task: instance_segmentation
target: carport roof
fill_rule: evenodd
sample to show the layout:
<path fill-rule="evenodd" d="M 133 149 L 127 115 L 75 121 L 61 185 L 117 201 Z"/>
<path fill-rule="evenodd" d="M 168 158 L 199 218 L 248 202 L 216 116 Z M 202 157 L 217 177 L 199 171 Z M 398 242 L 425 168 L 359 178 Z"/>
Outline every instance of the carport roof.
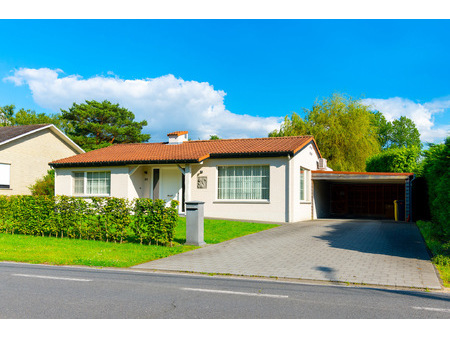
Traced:
<path fill-rule="evenodd" d="M 313 170 L 312 173 L 312 180 L 323 180 L 345 182 L 353 182 L 357 183 L 361 182 L 368 183 L 387 183 L 391 182 L 396 183 L 403 182 L 415 174 L 411 173 L 397 173 L 375 172 L 356 172 L 334 171 L 329 171 Z"/>

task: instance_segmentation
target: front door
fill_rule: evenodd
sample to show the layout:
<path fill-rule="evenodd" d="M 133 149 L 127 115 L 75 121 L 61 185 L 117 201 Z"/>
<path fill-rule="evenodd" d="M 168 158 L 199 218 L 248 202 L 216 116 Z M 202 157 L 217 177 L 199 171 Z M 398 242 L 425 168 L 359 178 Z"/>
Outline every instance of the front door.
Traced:
<path fill-rule="evenodd" d="M 159 198 L 166 201 L 166 206 L 170 206 L 171 200 L 177 200 L 179 203 L 179 210 L 181 210 L 182 198 L 182 175 L 178 168 L 160 168 L 159 191 Z"/>

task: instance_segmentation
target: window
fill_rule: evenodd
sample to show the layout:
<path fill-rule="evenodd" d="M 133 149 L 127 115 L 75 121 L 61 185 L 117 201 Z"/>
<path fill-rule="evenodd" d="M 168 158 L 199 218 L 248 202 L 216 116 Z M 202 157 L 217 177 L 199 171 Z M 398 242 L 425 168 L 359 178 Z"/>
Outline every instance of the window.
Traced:
<path fill-rule="evenodd" d="M 218 199 L 235 200 L 269 200 L 269 166 L 218 166 Z"/>
<path fill-rule="evenodd" d="M 309 181 L 310 174 L 310 170 L 302 167 L 300 169 L 300 201 L 309 201 L 309 189 L 310 179 Z"/>
<path fill-rule="evenodd" d="M 10 187 L 10 164 L 8 164 L 0 163 L 0 188 L 7 189 L 11 188 Z"/>
<path fill-rule="evenodd" d="M 74 195 L 110 195 L 110 172 L 74 172 Z"/>

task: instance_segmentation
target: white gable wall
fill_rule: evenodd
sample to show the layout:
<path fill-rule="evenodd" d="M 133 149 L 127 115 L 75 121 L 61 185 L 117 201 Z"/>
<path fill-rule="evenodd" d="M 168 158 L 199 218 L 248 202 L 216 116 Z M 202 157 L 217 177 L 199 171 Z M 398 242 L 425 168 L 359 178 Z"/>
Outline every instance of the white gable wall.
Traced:
<path fill-rule="evenodd" d="M 317 165 L 319 157 L 312 144 L 310 144 L 298 153 L 290 160 L 292 168 L 291 169 L 291 203 L 290 205 L 292 210 L 290 222 L 294 222 L 312 219 L 312 202 L 313 204 L 311 177 L 311 172 L 309 172 L 308 184 L 309 194 L 309 201 L 307 202 L 300 201 L 300 167 L 302 167 L 311 170 L 317 170 Z"/>

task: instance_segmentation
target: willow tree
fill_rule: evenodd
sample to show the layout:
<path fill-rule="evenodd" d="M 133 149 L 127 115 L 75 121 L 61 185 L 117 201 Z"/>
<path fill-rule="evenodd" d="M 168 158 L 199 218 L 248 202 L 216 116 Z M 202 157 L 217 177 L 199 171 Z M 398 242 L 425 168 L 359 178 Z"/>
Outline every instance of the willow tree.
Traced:
<path fill-rule="evenodd" d="M 304 118 L 293 112 L 291 119 L 287 115 L 279 130 L 272 131 L 268 137 L 304 135 L 310 135 L 314 136 L 323 157 L 328 160 L 328 166 L 337 171 L 365 171 L 366 159 L 380 151 L 380 146 L 377 134 L 377 127 L 373 122 L 372 114 L 369 107 L 362 104 L 360 100 L 356 100 L 341 94 L 333 94 L 332 96 L 315 102 L 312 109 L 303 109 Z"/>

